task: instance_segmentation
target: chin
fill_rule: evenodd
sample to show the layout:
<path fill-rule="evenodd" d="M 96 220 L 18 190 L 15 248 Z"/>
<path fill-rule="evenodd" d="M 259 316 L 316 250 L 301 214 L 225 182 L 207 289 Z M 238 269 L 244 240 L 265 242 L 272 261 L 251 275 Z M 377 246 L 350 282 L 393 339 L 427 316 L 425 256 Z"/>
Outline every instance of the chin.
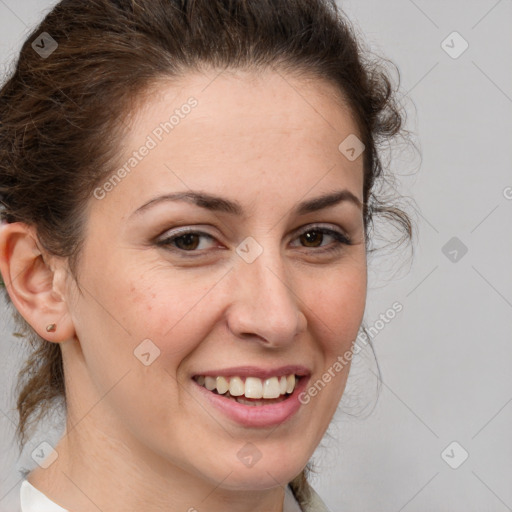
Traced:
<path fill-rule="evenodd" d="M 222 482 L 222 487 L 227 490 L 236 491 L 260 491 L 270 489 L 279 486 L 286 486 L 300 472 L 300 468 L 293 471 L 286 471 L 281 468 L 277 471 L 273 468 L 263 468 L 254 472 L 254 468 L 243 471 L 235 471 Z"/>
<path fill-rule="evenodd" d="M 280 485 L 285 486 L 291 481 L 300 473 L 307 461 L 301 464 L 302 460 L 289 460 L 285 464 L 276 462 L 274 457 L 269 457 L 267 461 L 264 461 L 264 454 L 260 459 L 251 465 L 247 465 L 241 462 L 226 464 L 220 469 L 217 467 L 211 479 L 218 484 L 222 480 L 222 488 L 229 490 L 252 491 L 259 491 L 274 488 Z"/>

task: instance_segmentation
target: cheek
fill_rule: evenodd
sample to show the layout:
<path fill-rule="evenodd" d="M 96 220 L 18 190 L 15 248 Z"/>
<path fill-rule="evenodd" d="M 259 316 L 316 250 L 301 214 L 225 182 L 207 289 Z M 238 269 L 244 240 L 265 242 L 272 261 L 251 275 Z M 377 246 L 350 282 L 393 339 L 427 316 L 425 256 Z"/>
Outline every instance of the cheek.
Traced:
<path fill-rule="evenodd" d="M 144 282 L 142 275 L 139 281 L 133 280 L 126 287 L 126 294 L 124 320 L 130 327 L 133 337 L 141 340 L 146 339 L 151 339 L 161 352 L 160 364 L 165 358 L 170 367 L 174 367 L 206 337 L 213 321 L 218 301 L 215 297 L 214 285 L 218 280 L 211 276 L 204 279 L 191 279 L 190 276 L 177 277 L 173 275 L 172 279 L 153 279 L 149 282 Z"/>
<path fill-rule="evenodd" d="M 324 331 L 324 335 L 320 338 L 325 340 L 324 349 L 330 358 L 336 357 L 347 350 L 356 338 L 363 319 L 366 301 L 367 282 L 366 277 L 366 267 L 362 265 L 356 267 L 350 271 L 345 271 L 340 268 L 339 272 L 329 273 L 329 278 L 324 280 L 323 286 L 318 286 L 307 304 L 310 310 L 314 312 L 313 316 L 318 318 L 318 326 Z"/>
<path fill-rule="evenodd" d="M 318 329 L 312 327 L 318 350 L 322 352 L 322 362 L 315 380 L 311 381 L 306 391 L 305 400 L 322 413 L 318 415 L 318 421 L 322 428 L 312 428 L 310 435 L 319 442 L 323 434 L 323 429 L 327 427 L 335 413 L 345 388 L 351 365 L 353 345 L 357 337 L 363 319 L 366 301 L 366 270 L 361 267 L 353 272 L 341 272 L 333 275 L 323 287 L 318 289 L 308 306 L 315 315 L 310 315 Z"/>

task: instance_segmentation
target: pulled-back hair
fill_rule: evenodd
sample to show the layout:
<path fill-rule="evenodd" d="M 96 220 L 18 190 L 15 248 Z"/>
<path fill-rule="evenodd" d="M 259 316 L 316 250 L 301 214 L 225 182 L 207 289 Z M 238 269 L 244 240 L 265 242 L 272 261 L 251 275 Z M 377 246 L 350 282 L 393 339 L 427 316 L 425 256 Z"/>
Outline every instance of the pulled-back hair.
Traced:
<path fill-rule="evenodd" d="M 332 0 L 61 0 L 28 36 L 12 71 L 0 90 L 0 180 L 1 218 L 8 222 L 20 221 L 35 227 L 40 243 L 48 252 L 68 259 L 70 270 L 75 277 L 83 240 L 86 208 L 96 186 L 114 171 L 113 163 L 118 157 L 128 118 L 162 80 L 178 80 L 191 72 L 206 69 L 271 69 L 314 77 L 334 85 L 350 109 L 364 144 L 364 222 L 367 229 L 377 214 L 398 225 L 405 238 L 411 238 L 411 223 L 406 213 L 377 192 L 387 176 L 380 157 L 379 146 L 401 132 L 403 120 L 391 79 L 380 62 L 369 58 L 350 23 Z M 15 309 L 5 288 L 5 295 L 21 334 L 27 338 L 32 350 L 19 375 L 17 388 L 19 421 L 16 433 L 20 446 L 24 447 L 30 426 L 34 427 L 59 399 L 65 399 L 64 371 L 59 344 L 46 341 L 38 335 Z M 308 465 L 291 483 L 300 503 L 307 500 Z M 38 48 L 51 49 L 52 40 L 42 33 L 47 33 L 58 45 L 51 54 L 43 54 Z"/>

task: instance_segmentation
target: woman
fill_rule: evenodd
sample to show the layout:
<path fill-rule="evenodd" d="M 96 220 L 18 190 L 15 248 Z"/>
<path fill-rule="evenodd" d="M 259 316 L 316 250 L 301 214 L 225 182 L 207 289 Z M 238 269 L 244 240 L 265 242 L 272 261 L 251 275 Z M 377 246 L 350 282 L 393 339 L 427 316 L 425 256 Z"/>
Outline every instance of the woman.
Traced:
<path fill-rule="evenodd" d="M 380 142 L 398 134 L 402 123 L 386 73 L 364 58 L 352 30 L 333 2 L 320 0 L 62 0 L 24 43 L 17 68 L 0 92 L 2 229 L 0 235 L 0 269 L 15 317 L 35 347 L 20 377 L 18 437 L 22 448 L 30 430 L 55 399 L 64 398 L 67 428 L 56 447 L 44 442 L 32 455 L 37 463 L 20 488 L 22 512 L 114 510 L 177 511 L 320 511 L 328 509 L 307 481 L 309 460 L 333 417 L 345 387 L 353 347 L 365 310 L 369 229 L 375 214 L 384 214 L 411 236 L 408 215 L 378 196 L 375 189 L 385 178 L 377 149 Z"/>

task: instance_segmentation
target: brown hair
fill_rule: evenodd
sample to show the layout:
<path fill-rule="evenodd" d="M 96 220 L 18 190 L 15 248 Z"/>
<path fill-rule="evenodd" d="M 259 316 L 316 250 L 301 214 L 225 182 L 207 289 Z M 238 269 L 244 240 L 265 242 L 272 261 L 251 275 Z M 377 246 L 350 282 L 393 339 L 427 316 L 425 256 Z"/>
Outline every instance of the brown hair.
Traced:
<path fill-rule="evenodd" d="M 364 145 L 364 223 L 369 228 L 375 214 L 382 215 L 399 227 L 404 239 L 411 238 L 411 223 L 407 214 L 376 191 L 376 184 L 388 179 L 379 156 L 379 145 L 402 132 L 403 120 L 390 77 L 379 61 L 369 59 L 349 22 L 332 0 L 86 0 L 61 0 L 24 42 L 13 72 L 0 90 L 0 196 L 2 203 L 2 219 L 8 222 L 21 221 L 36 228 L 40 243 L 49 252 L 68 259 L 70 270 L 75 277 L 86 220 L 83 213 L 96 185 L 112 172 L 129 115 L 159 80 L 185 76 L 187 72 L 204 68 L 256 69 L 269 67 L 319 78 L 334 84 L 351 109 Z M 32 348 L 32 354 L 19 373 L 17 407 L 20 420 L 16 432 L 21 448 L 25 444 L 28 428 L 35 425 L 58 399 L 66 399 L 60 346 L 40 338 L 17 311 L 11 308 L 16 321 Z M 308 499 L 308 465 L 291 484 L 301 503 Z M 34 46 L 44 31 L 59 44 L 51 55 L 41 55 Z"/>

